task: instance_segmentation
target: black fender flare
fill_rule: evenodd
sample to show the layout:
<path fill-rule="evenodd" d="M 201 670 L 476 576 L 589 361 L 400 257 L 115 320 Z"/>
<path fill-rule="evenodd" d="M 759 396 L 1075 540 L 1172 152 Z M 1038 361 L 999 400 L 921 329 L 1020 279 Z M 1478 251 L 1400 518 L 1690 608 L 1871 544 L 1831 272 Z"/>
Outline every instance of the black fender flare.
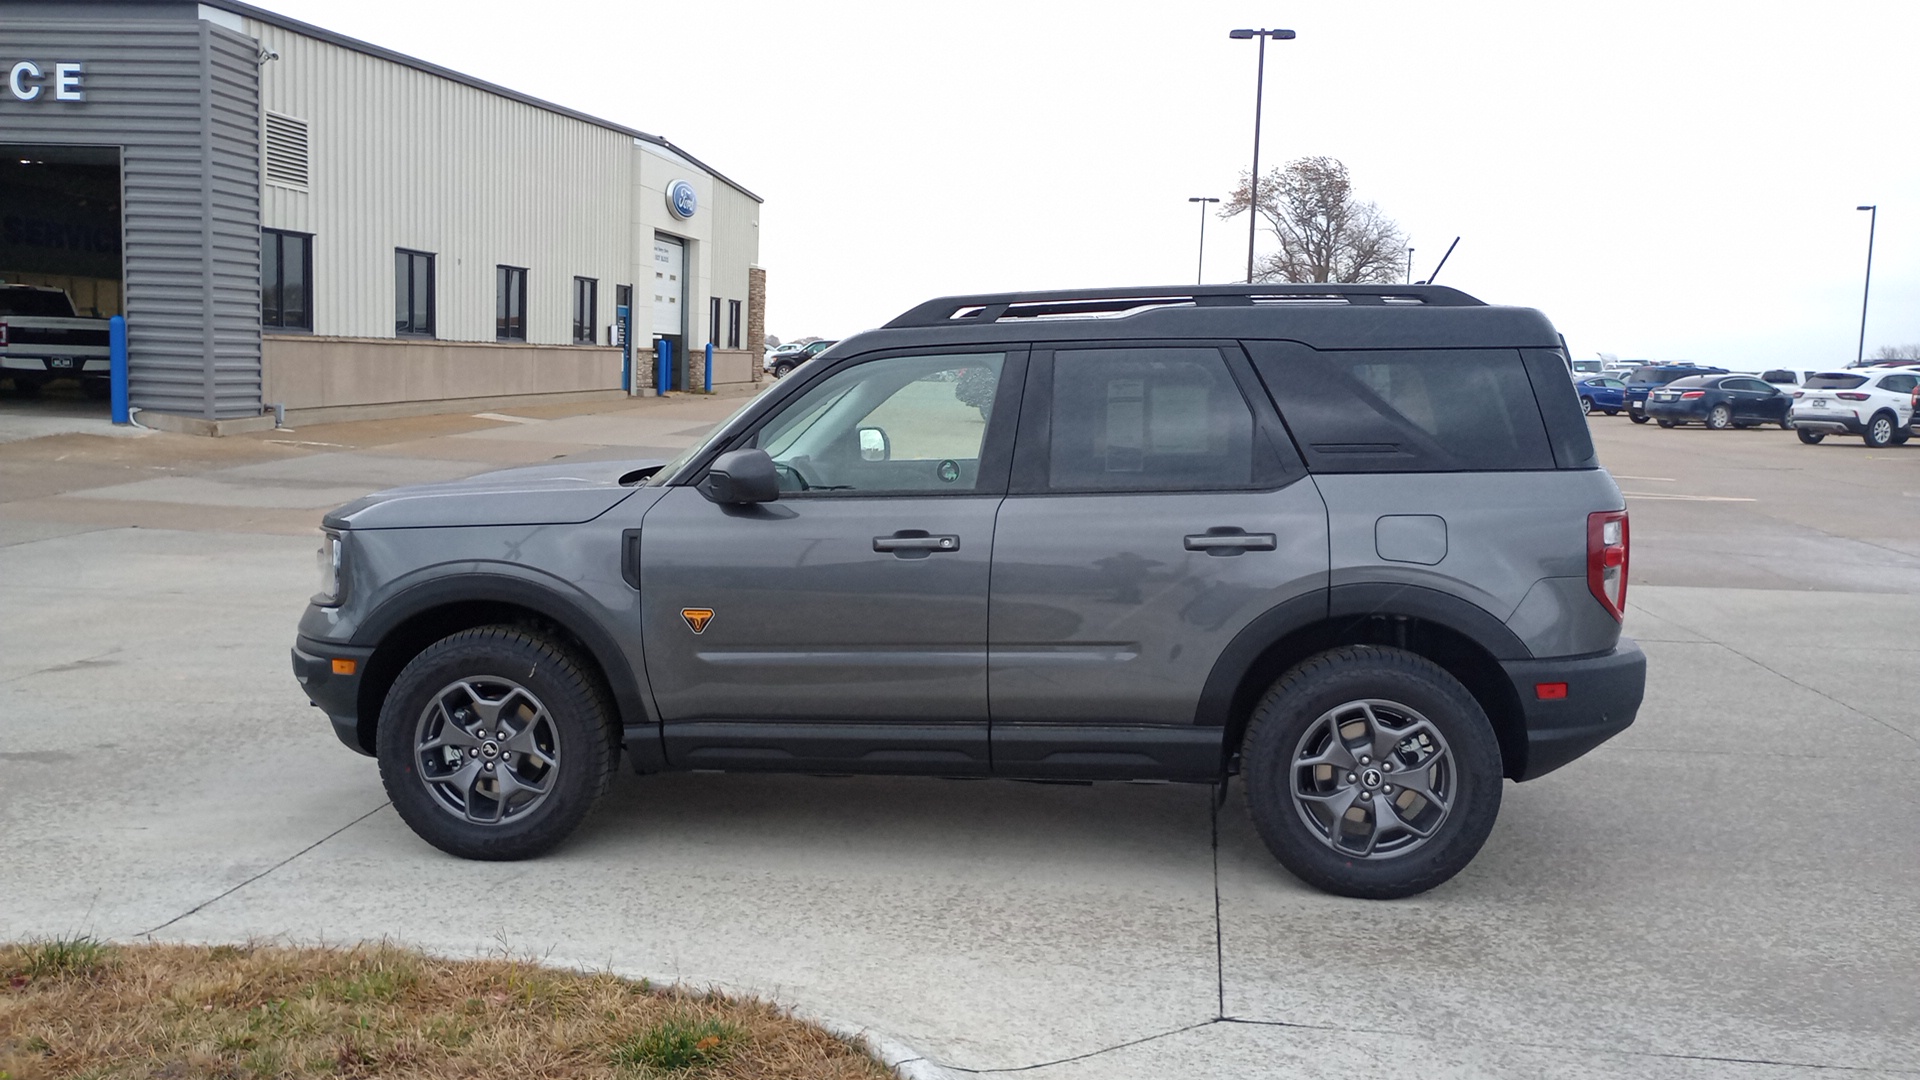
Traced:
<path fill-rule="evenodd" d="M 396 627 L 431 609 L 457 603 L 484 602 L 506 603 L 535 612 L 571 632 L 589 650 L 607 680 L 623 728 L 656 724 L 641 683 L 614 635 L 581 604 L 553 588 L 520 577 L 480 571 L 443 575 L 404 588 L 385 599 L 359 623 L 349 643 L 376 649 Z"/>

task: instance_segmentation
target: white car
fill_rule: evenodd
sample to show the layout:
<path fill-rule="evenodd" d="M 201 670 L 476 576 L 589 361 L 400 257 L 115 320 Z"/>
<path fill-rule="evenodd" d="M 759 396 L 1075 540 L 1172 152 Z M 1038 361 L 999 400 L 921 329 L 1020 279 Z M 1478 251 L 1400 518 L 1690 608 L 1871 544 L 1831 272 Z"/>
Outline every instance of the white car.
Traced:
<path fill-rule="evenodd" d="M 1817 444 L 1829 434 L 1860 435 L 1868 446 L 1877 448 L 1904 443 L 1911 435 L 1917 391 L 1920 387 L 1920 366 L 1912 367 L 1890 367 L 1817 373 L 1809 376 L 1794 394 L 1792 417 L 1802 443 Z"/>

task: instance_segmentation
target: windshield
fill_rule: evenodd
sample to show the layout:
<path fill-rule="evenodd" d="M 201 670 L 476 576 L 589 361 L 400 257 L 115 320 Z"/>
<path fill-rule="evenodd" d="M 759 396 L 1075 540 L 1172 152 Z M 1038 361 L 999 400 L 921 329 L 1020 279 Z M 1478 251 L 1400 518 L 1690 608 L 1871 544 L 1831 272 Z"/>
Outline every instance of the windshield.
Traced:
<path fill-rule="evenodd" d="M 645 486 L 663 486 L 688 462 L 707 448 L 742 414 L 757 404 L 760 399 L 785 383 L 777 381 L 769 383 L 758 393 L 744 403 L 723 421 L 716 425 L 705 435 L 673 458 L 647 479 Z"/>
<path fill-rule="evenodd" d="M 1827 389 L 1850 389 L 1858 387 L 1867 381 L 1865 375 L 1834 374 L 1820 374 L 1809 377 L 1803 387 L 1808 390 Z"/>
<path fill-rule="evenodd" d="M 47 290 L 28 288 L 0 288 L 0 315 L 52 317 L 74 317 L 74 312 L 65 293 L 59 290 Z"/>

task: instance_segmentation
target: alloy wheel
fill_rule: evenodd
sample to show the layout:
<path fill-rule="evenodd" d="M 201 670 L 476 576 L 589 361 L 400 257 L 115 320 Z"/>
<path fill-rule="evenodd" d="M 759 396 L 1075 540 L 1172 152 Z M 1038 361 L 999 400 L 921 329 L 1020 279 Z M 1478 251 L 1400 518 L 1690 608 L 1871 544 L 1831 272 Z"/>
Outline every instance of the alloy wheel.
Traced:
<path fill-rule="evenodd" d="M 416 722 L 415 757 L 418 774 L 441 809 L 462 820 L 484 826 L 522 820 L 552 793 L 561 760 L 557 727 L 545 706 L 529 690 L 505 678 L 490 676 L 456 680 L 435 694 Z"/>
<path fill-rule="evenodd" d="M 1307 727 L 1293 753 L 1290 785 L 1297 811 L 1315 837 L 1342 856 L 1371 860 L 1395 858 L 1418 849 L 1434 836 L 1447 816 L 1458 791 L 1458 771 L 1446 740 L 1431 722 L 1408 706 L 1385 700 L 1364 698 L 1331 708 Z"/>

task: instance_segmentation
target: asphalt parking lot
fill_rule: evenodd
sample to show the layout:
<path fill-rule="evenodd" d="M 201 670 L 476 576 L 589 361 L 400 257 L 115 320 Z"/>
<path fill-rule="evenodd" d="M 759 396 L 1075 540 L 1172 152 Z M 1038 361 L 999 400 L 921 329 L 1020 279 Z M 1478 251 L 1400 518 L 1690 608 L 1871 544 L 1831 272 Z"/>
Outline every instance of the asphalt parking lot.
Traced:
<path fill-rule="evenodd" d="M 1650 655 L 1648 699 L 1635 726 L 1585 759 L 1534 783 L 1508 786 L 1499 826 L 1473 866 L 1429 895 L 1385 904 L 1313 893 L 1277 868 L 1249 826 L 1237 783 L 1216 815 L 1209 788 L 1171 785 L 1065 786 L 923 779 L 627 775 L 574 841 L 553 857 L 517 864 L 461 863 L 419 843 L 387 807 L 373 763 L 343 750 L 289 675 L 286 649 L 309 591 L 319 511 L 375 488 L 575 455 L 661 456 L 683 446 L 736 402 L 683 398 L 657 403 L 336 425 L 217 440 L 158 434 L 109 436 L 83 417 L 63 426 L 0 408 L 0 935 L 197 941 L 394 939 L 457 955 L 508 951 L 767 995 L 891 1038 L 930 1075 L 1017 1072 L 1036 1077 L 1771 1077 L 1920 1075 L 1920 523 L 1920 441 L 1876 451 L 1837 437 L 1812 447 L 1777 429 L 1713 432 L 1593 419 L 1602 458 L 1629 494 L 1634 546 L 1628 629 Z"/>

